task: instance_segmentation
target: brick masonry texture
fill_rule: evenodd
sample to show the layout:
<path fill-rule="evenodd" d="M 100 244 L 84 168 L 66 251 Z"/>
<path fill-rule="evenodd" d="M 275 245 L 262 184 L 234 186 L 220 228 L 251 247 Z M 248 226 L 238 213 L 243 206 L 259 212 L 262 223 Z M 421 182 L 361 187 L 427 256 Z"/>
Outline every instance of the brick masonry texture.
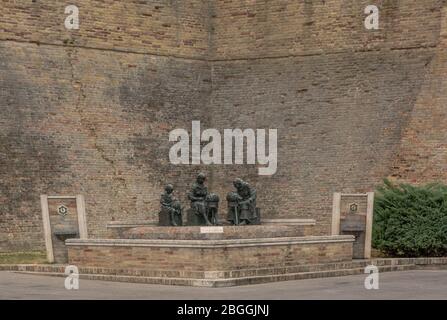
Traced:
<path fill-rule="evenodd" d="M 0 48 L 0 251 L 44 249 L 39 194 L 85 194 L 89 235 L 95 238 L 107 235 L 106 224 L 110 220 L 156 218 L 164 182 L 174 182 L 178 196 L 186 206 L 185 192 L 199 170 L 209 174 L 209 188 L 224 199 L 236 175 L 246 179 L 258 189 L 258 203 L 264 218 L 313 218 L 317 220 L 316 234 L 329 234 L 332 192 L 363 192 L 371 190 L 385 177 L 418 183 L 447 179 L 445 167 L 447 156 L 446 78 L 447 64 L 447 2 L 442 0 L 368 1 L 281 1 L 277 0 L 175 1 L 99 1 L 93 0 L 71 1 L 80 8 L 80 30 L 69 31 L 64 28 L 64 3 L 53 1 L 1 1 Z M 258 177 L 256 166 L 174 166 L 169 163 L 169 131 L 175 128 L 190 128 L 192 120 L 200 120 L 203 128 L 278 128 L 278 172 L 272 177 Z M 380 8 L 380 31 L 367 31 L 363 25 L 363 8 L 374 3 Z M 220 210 L 226 212 L 224 200 Z"/>
<path fill-rule="evenodd" d="M 207 31 L 210 23 L 209 6 L 202 0 L 177 1 L 167 0 L 150 0 L 146 1 L 134 0 L 121 1 L 117 0 L 76 0 L 67 2 L 50 0 L 24 1 L 2 0 L 2 19 L 0 39 L 32 43 L 102 49 L 112 49 L 126 52 L 149 53 L 182 57 L 198 58 L 207 55 L 209 48 L 209 41 Z M 67 15 L 64 11 L 67 5 L 76 5 L 79 9 L 79 17 L 80 29 L 69 31 L 65 28 L 64 22 Z"/>
<path fill-rule="evenodd" d="M 2 57 L 0 86 L 2 90 L 1 141 L 2 156 L 1 160 L 1 216 L 2 222 L 1 243 L 19 247 L 43 244 L 39 194 L 72 195 L 82 193 L 86 198 L 88 228 L 93 236 L 106 232 L 106 223 L 115 217 L 135 217 L 144 218 L 159 208 L 159 195 L 166 180 L 174 181 L 180 191 L 185 188 L 183 176 L 189 171 L 191 178 L 196 169 L 170 165 L 168 157 L 169 147 L 168 136 L 170 130 L 180 127 L 188 127 L 194 119 L 201 118 L 208 101 L 210 72 L 204 62 L 134 54 L 48 46 L 39 46 L 20 43 L 0 42 L 0 50 Z"/>
<path fill-rule="evenodd" d="M 277 57 L 281 56 L 337 54 L 341 52 L 366 51 L 429 47 L 437 45 L 439 41 L 440 25 L 444 17 L 442 11 L 445 4 L 444 0 L 433 0 L 423 1 L 411 0 L 395 1 L 387 0 L 377 1 L 359 0 L 310 1 L 227 0 L 225 1 L 213 1 L 213 58 L 218 60 Z M 363 22 L 366 15 L 363 14 L 365 7 L 374 4 L 380 9 L 380 31 L 373 32 L 365 29 Z"/>

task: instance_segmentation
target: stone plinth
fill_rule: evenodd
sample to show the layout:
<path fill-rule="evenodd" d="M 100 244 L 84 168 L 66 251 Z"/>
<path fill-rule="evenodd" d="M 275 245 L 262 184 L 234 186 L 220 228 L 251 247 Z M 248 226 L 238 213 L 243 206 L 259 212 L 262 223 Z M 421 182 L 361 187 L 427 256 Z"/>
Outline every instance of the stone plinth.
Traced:
<path fill-rule="evenodd" d="M 229 286 L 244 283 L 234 278 L 261 276 L 270 279 L 264 281 L 279 281 L 283 278 L 274 275 L 310 265 L 352 262 L 354 236 L 348 235 L 320 236 L 311 236 L 315 223 L 313 219 L 269 219 L 261 225 L 235 226 L 225 225 L 208 227 L 194 226 L 175 227 L 171 226 L 157 226 L 155 221 L 113 221 L 107 225 L 112 239 L 70 239 L 66 241 L 69 257 L 69 263 L 82 268 L 91 268 L 125 270 L 133 274 L 152 275 L 151 280 L 163 279 L 162 283 L 215 286 Z"/>
<path fill-rule="evenodd" d="M 127 268 L 147 270 L 202 271 L 213 272 L 260 268 L 285 267 L 289 266 L 347 261 L 352 261 L 352 244 L 354 240 L 354 236 L 307 236 L 305 237 L 292 237 L 249 239 L 201 240 L 160 240 L 138 239 L 91 239 L 87 240 L 75 239 L 66 240 L 69 254 L 69 263 L 80 266 Z"/>

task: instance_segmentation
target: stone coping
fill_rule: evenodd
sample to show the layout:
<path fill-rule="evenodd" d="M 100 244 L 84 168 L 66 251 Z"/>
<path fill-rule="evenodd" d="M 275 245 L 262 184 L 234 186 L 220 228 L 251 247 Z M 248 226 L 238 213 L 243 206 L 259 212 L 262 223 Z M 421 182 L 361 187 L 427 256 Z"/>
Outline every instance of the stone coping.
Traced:
<path fill-rule="evenodd" d="M 158 220 L 121 220 L 119 221 L 111 221 L 107 223 L 106 228 L 129 228 L 143 226 L 158 226 Z M 317 224 L 315 219 L 298 219 L 292 218 L 290 219 L 262 219 L 261 225 L 281 224 L 282 225 L 313 225 Z"/>
<path fill-rule="evenodd" d="M 316 220 L 314 219 L 298 219 L 292 218 L 294 219 L 262 219 L 262 224 L 270 225 L 271 224 L 291 225 L 314 225 L 316 224 Z"/>
<path fill-rule="evenodd" d="M 196 248 L 213 248 L 236 247 L 264 246 L 279 245 L 304 244 L 334 243 L 343 242 L 354 242 L 355 237 L 351 235 L 336 235 L 332 236 L 316 236 L 294 237 L 261 238 L 257 239 L 234 239 L 212 240 L 173 240 L 169 239 L 165 240 L 151 239 L 69 239 L 64 243 L 68 246 L 105 246 L 136 247 L 173 247 Z"/>
<path fill-rule="evenodd" d="M 115 228 L 121 232 L 112 235 L 106 238 L 119 239 L 141 239 L 164 240 L 213 240 L 236 239 L 253 239 L 287 237 L 301 237 L 315 235 L 311 233 L 312 225 L 296 225 L 271 224 L 267 225 L 227 226 L 211 226 L 207 227 L 195 226 L 184 226 L 180 227 L 176 226 L 143 226 L 128 228 Z"/>
<path fill-rule="evenodd" d="M 143 226 L 156 226 L 158 225 L 158 221 L 154 220 L 121 220 L 119 221 L 111 221 L 107 223 L 106 227 L 109 228 L 124 228 L 122 227 L 129 228 Z"/>

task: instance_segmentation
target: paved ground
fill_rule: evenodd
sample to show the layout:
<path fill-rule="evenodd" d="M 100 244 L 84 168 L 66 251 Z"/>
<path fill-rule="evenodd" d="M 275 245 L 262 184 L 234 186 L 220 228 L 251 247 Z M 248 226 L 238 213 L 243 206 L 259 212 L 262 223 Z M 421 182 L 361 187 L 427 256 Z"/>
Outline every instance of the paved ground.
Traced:
<path fill-rule="evenodd" d="M 64 286 L 64 278 L 22 274 L 7 272 L 0 272 L 0 299 L 229 299 L 316 299 L 447 299 L 447 270 L 421 270 L 417 271 L 380 273 L 379 284 L 379 290 L 365 290 L 364 285 L 365 275 L 359 275 L 334 278 L 326 278 L 272 283 L 256 285 L 225 288 L 207 288 L 157 285 L 139 284 L 86 280 L 80 279 L 80 290 L 66 290 Z"/>

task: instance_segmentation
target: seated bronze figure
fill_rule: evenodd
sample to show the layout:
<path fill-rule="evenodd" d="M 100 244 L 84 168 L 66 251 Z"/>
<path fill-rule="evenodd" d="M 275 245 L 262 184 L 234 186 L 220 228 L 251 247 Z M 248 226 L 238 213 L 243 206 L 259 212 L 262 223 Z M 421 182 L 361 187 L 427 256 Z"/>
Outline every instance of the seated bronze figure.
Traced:
<path fill-rule="evenodd" d="M 172 195 L 174 189 L 172 185 L 168 184 L 165 188 L 165 192 L 161 195 L 161 199 L 160 201 L 161 205 L 161 209 L 159 215 L 159 226 L 182 226 L 182 210 L 180 202 Z"/>
<path fill-rule="evenodd" d="M 218 216 L 217 218 L 219 197 L 215 194 L 211 193 L 208 193 L 207 187 L 205 185 L 206 178 L 205 174 L 201 173 L 197 176 L 196 182 L 193 185 L 191 190 L 188 194 L 188 198 L 191 202 L 191 209 L 188 210 L 188 225 L 218 225 Z"/>
<path fill-rule="evenodd" d="M 259 208 L 256 207 L 256 190 L 253 188 L 246 182 L 239 178 L 234 180 L 233 184 L 237 191 L 228 193 L 227 197 L 228 205 L 228 220 L 231 224 L 235 225 L 260 224 L 260 213 Z"/>

